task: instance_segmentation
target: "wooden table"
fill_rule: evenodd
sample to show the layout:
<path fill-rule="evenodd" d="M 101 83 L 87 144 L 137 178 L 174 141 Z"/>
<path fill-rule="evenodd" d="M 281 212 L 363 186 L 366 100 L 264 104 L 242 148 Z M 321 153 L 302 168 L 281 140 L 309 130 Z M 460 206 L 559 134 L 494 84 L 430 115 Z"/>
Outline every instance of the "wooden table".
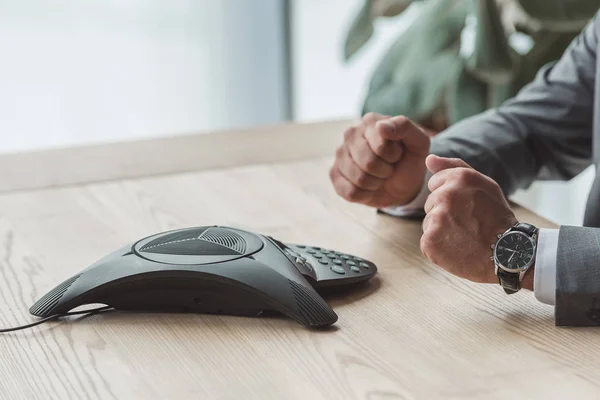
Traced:
<path fill-rule="evenodd" d="M 326 298 L 340 317 L 334 329 L 314 332 L 286 318 L 249 318 L 199 315 L 111 313 L 50 323 L 33 329 L 0 336 L 0 399 L 370 399 L 508 399 L 597 398 L 600 394 L 600 330 L 555 328 L 552 308 L 538 303 L 531 292 L 507 296 L 496 286 L 475 284 L 453 277 L 426 261 L 419 251 L 420 222 L 379 215 L 367 207 L 347 203 L 336 196 L 327 178 L 331 152 L 346 121 L 325 124 L 283 126 L 214 135 L 195 135 L 161 140 L 2 156 L 0 162 L 4 184 L 0 200 L 0 326 L 10 326 L 33 321 L 27 310 L 44 292 L 116 248 L 147 235 L 174 228 L 214 224 L 228 225 L 269 234 L 286 241 L 320 245 L 365 257 L 379 265 L 379 275 L 368 284 L 346 295 Z M 193 161 L 191 144 L 222 168 L 210 170 L 210 160 Z M 520 217 L 544 227 L 551 224 L 520 208 Z M 237 159 L 223 160 L 222 155 L 238 154 Z"/>

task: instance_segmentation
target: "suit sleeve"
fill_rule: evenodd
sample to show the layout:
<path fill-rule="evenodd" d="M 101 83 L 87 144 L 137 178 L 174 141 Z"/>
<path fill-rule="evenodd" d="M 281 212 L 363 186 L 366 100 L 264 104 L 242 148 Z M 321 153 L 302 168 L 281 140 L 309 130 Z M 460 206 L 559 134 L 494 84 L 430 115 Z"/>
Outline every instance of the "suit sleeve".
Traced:
<path fill-rule="evenodd" d="M 583 326 L 600 325 L 600 229 L 596 228 L 564 226 L 560 228 L 557 255 L 556 296 L 555 318 L 556 325 L 565 326 Z"/>
<path fill-rule="evenodd" d="M 461 158 L 477 170 L 494 179 L 508 196 L 520 188 L 527 188 L 535 179 L 555 179 L 568 180 L 580 173 L 591 164 L 592 150 L 594 94 L 596 67 L 597 34 L 600 29 L 599 14 L 569 46 L 560 60 L 541 69 L 532 83 L 522 89 L 516 97 L 506 102 L 498 108 L 459 122 L 433 139 L 431 152 L 440 156 Z"/>

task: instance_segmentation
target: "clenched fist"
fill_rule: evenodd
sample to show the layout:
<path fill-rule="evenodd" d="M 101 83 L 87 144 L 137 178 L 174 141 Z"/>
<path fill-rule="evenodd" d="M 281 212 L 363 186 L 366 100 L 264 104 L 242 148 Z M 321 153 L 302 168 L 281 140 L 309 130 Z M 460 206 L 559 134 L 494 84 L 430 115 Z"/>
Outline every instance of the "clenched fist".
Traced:
<path fill-rule="evenodd" d="M 330 172 L 330 178 L 338 194 L 347 200 L 379 208 L 406 204 L 416 197 L 423 185 L 425 174 L 425 159 L 429 153 L 430 141 L 428 134 L 421 128 L 403 116 L 391 117 L 372 113 L 364 115 L 361 123 L 344 131 L 344 143 L 337 149 L 335 160 Z"/>
<path fill-rule="evenodd" d="M 423 233 L 420 244 L 423 254 L 433 262 L 454 275 L 479 283 L 498 283 L 493 263 L 490 259 L 491 251 L 490 246 L 496 242 L 497 236 L 518 222 L 501 189 L 495 181 L 471 168 L 468 164 L 459 159 L 442 158 L 432 155 L 427 158 L 427 167 L 433 175 L 427 184 L 431 192 L 424 207 L 427 214 L 423 222 Z M 523 287 L 532 288 L 532 278 L 528 281 L 522 281 Z"/>

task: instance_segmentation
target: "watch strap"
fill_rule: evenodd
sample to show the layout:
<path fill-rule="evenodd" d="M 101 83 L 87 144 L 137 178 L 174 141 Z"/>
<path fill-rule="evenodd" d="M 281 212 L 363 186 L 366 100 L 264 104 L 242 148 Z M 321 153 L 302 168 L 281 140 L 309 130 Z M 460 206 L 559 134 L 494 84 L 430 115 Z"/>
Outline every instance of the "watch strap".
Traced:
<path fill-rule="evenodd" d="M 519 231 L 524 233 L 530 236 L 530 237 L 536 234 L 538 230 L 539 229 L 530 224 L 521 222 L 517 224 L 510 230 L 515 231 Z"/>
<path fill-rule="evenodd" d="M 500 284 L 504 290 L 508 294 L 514 294 L 520 290 L 520 273 L 510 273 L 503 270 L 499 269 L 497 274 Z"/>

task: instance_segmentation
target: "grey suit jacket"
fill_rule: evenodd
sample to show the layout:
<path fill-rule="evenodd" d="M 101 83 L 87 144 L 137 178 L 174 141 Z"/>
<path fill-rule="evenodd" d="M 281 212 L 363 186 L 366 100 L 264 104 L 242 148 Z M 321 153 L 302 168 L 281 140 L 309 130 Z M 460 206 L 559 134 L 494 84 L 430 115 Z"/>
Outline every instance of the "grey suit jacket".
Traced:
<path fill-rule="evenodd" d="M 598 13 L 595 18 L 568 48 L 560 60 L 540 70 L 535 80 L 527 86 L 515 97 L 498 108 L 460 122 L 435 138 L 432 143 L 432 153 L 444 156 L 462 158 L 476 169 L 496 180 L 507 195 L 519 188 L 528 187 L 535 179 L 571 179 L 592 164 L 598 166 L 600 158 L 600 66 L 597 57 L 600 40 L 600 18 Z M 600 227 L 600 176 L 597 176 L 590 193 L 583 227 L 561 226 L 557 259 L 557 284 L 555 318 L 557 325 L 600 325 L 600 230 L 593 227 Z"/>

